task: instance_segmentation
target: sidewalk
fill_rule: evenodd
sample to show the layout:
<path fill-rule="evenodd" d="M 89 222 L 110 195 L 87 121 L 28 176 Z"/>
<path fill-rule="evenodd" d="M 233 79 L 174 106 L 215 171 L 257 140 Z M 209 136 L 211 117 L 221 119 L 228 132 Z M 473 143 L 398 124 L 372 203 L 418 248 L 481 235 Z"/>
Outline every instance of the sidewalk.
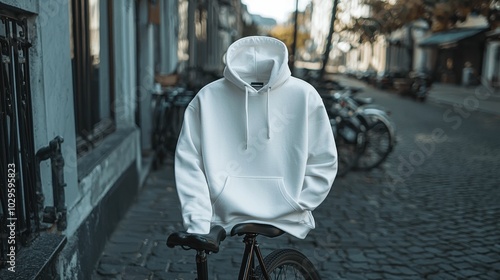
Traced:
<path fill-rule="evenodd" d="M 479 111 L 494 114 L 500 114 L 500 90 L 495 90 L 489 87 L 482 86 L 472 86 L 468 87 L 452 84 L 438 83 L 434 83 L 430 90 L 427 101 L 464 107 L 466 111 Z M 373 87 L 361 81 L 339 74 L 330 74 L 329 77 L 340 82 L 342 84 L 347 86 L 364 87 Z"/>
<path fill-rule="evenodd" d="M 170 157 L 158 170 L 152 170 L 134 203 L 123 218 L 108 241 L 92 275 L 92 280 L 138 280 L 153 279 L 158 280 L 195 279 L 196 273 L 195 252 L 191 250 L 187 251 L 180 248 L 171 249 L 166 246 L 166 241 L 169 234 L 175 231 L 183 230 L 180 206 L 175 187 L 173 161 Z M 243 248 L 242 237 L 228 237 L 221 245 L 221 252 L 209 256 L 209 279 L 233 279 L 233 276 L 238 274 Z M 273 239 L 272 248 L 283 247 L 290 247 L 290 236 L 281 236 Z M 272 247 L 261 239 L 261 245 L 265 244 L 264 253 Z"/>
<path fill-rule="evenodd" d="M 458 224 L 453 215 L 457 209 L 436 208 L 437 213 L 431 213 L 427 203 L 440 206 L 441 199 L 432 195 L 421 203 L 407 194 L 433 188 L 427 185 L 414 189 L 407 188 L 392 192 L 385 186 L 387 177 L 382 168 L 367 175 L 354 174 L 335 181 L 335 187 L 322 206 L 314 211 L 318 227 L 303 241 L 284 235 L 270 241 L 261 239 L 264 256 L 273 248 L 297 248 L 312 259 L 324 279 L 422 279 L 423 275 L 431 275 L 430 279 L 465 279 L 475 270 L 487 270 L 480 279 L 497 279 L 500 272 L 500 244 L 492 246 L 499 240 L 494 225 L 498 219 L 491 218 L 496 212 L 484 212 L 488 223 L 478 225 L 475 215 L 461 217 Z M 182 229 L 180 205 L 176 194 L 172 158 L 167 163 L 149 174 L 137 198 L 108 241 L 92 276 L 92 280 L 125 279 L 195 279 L 195 252 L 167 248 L 165 243 L 169 233 Z M 443 84 L 434 84 L 427 102 L 457 104 L 470 111 L 477 110 L 496 114 L 500 114 L 500 96 L 491 92 L 485 92 L 478 88 L 467 88 Z M 209 279 L 234 279 L 233 275 L 237 275 L 243 247 L 240 237 L 229 237 L 222 243 L 220 252 L 209 256 Z M 339 76 L 339 81 L 346 85 L 370 87 L 357 80 Z M 447 195 L 443 204 L 461 206 L 452 195 Z M 478 226 L 481 230 L 488 225 L 492 230 L 475 231 Z M 476 245 L 463 248 L 459 243 Z M 445 240 L 461 240 L 448 244 Z M 429 162 L 442 157 L 434 156 Z M 420 181 L 429 182 L 427 176 Z"/>
<path fill-rule="evenodd" d="M 428 99 L 435 102 L 456 105 L 463 107 L 469 111 L 474 111 L 476 110 L 493 114 L 500 114 L 500 92 L 496 91 L 496 93 L 493 89 L 482 86 L 466 87 L 457 85 L 453 85 L 441 83 L 434 83 L 429 93 Z"/>

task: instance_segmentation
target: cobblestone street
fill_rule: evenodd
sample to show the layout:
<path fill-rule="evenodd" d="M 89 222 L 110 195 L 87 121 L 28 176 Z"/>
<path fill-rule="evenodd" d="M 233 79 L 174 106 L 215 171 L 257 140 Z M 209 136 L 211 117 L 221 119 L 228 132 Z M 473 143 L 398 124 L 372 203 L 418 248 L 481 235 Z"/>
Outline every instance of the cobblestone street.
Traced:
<path fill-rule="evenodd" d="M 362 95 L 373 97 L 376 103 L 389 109 L 398 129 L 398 141 L 392 154 L 381 168 L 367 172 L 352 172 L 341 178 L 337 178 L 327 199 L 314 213 L 317 227 L 303 240 L 284 235 L 274 239 L 260 238 L 264 254 L 275 248 L 293 247 L 307 255 L 319 270 L 323 279 L 500 279 L 500 194 L 498 174 L 500 167 L 499 115 L 485 113 L 431 101 L 423 103 L 371 88 L 365 88 Z M 195 252 L 167 248 L 165 242 L 169 233 L 182 229 L 180 210 L 170 162 L 159 170 L 151 172 L 137 200 L 110 239 L 96 268 L 93 279 L 195 279 Z M 236 279 L 243 248 L 240 237 L 229 237 L 223 242 L 220 253 L 208 256 L 211 279 Z"/>

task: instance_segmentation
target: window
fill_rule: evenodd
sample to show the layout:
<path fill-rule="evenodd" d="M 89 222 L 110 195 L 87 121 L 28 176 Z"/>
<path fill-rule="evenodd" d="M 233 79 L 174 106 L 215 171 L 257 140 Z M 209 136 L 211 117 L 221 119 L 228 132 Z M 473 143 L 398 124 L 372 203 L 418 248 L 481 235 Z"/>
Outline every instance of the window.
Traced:
<path fill-rule="evenodd" d="M 91 150 L 107 135 L 115 129 L 114 117 L 112 107 L 114 99 L 114 78 L 113 65 L 112 0 L 70 0 L 70 36 L 73 77 L 75 117 L 77 140 L 77 152 L 80 156 Z"/>

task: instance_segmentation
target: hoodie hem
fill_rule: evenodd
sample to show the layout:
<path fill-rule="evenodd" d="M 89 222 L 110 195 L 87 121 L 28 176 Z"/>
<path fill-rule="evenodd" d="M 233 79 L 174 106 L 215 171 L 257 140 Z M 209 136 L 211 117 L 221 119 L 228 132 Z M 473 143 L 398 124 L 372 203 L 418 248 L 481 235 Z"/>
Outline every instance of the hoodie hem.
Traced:
<path fill-rule="evenodd" d="M 293 236 L 303 239 L 308 233 L 310 231 L 315 228 L 314 219 L 311 212 L 308 211 L 303 213 L 294 215 L 292 216 L 300 216 L 301 218 L 296 220 L 290 219 L 285 219 L 267 220 L 257 219 L 254 217 L 236 217 L 228 221 L 212 220 L 212 225 L 220 225 L 224 227 L 228 233 L 233 227 L 238 224 L 243 223 L 255 223 L 268 224 L 276 227 L 280 229 Z"/>

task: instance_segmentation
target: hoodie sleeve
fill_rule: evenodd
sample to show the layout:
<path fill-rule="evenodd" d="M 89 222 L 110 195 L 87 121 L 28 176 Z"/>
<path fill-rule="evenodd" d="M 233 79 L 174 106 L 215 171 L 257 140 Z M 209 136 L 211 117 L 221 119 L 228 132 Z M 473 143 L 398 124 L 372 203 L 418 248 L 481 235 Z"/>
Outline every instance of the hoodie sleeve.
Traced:
<path fill-rule="evenodd" d="M 183 125 L 179 137 L 176 149 L 175 158 L 175 178 L 178 196 L 179 196 L 184 226 L 188 232 L 205 234 L 209 232 L 212 210 L 207 182 L 204 171 L 200 141 L 200 123 L 199 110 L 194 106 L 190 104 L 185 111 Z"/>
<path fill-rule="evenodd" d="M 337 173 L 337 152 L 330 122 L 326 111 L 322 101 L 317 92 L 311 93 L 309 105 L 308 124 L 308 157 L 305 171 L 305 175 L 301 193 L 299 199 L 299 205 L 306 210 L 312 211 L 321 204 L 328 194 L 330 190 Z"/>

